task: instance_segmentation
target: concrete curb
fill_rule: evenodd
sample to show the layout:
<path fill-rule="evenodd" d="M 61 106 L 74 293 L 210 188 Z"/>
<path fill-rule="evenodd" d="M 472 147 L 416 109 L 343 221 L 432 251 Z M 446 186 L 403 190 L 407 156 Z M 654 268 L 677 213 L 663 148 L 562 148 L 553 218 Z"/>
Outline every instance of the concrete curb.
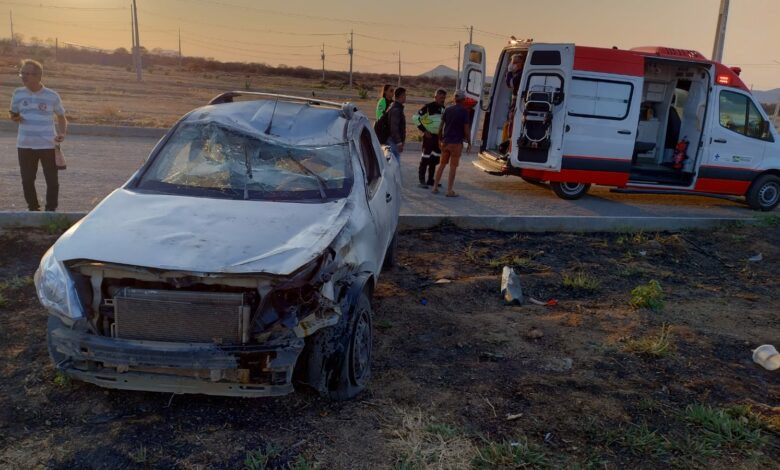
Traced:
<path fill-rule="evenodd" d="M 676 231 L 688 229 L 703 229 L 737 223 L 748 224 L 757 223 L 755 218 L 721 218 L 699 217 L 680 218 L 668 217 L 612 217 L 590 216 L 458 216 L 436 215 L 400 215 L 399 224 L 402 230 L 428 229 L 443 225 L 452 225 L 458 228 L 476 230 L 491 230 L 503 232 L 609 232 L 642 231 Z M 44 212 L 12 212 L 0 211 L 0 228 L 27 228 L 52 226 L 63 227 L 76 222 L 87 214 L 83 212 L 52 213 Z"/>
<path fill-rule="evenodd" d="M 662 231 L 678 231 L 688 229 L 703 229 L 737 223 L 753 224 L 757 221 L 752 218 L 728 218 L 694 217 L 679 218 L 671 217 L 620 217 L 598 216 L 457 216 L 435 215 L 400 215 L 400 224 L 402 229 L 427 229 L 442 225 L 450 224 L 462 229 L 489 230 L 504 232 L 569 232 L 573 233 L 588 232 Z"/>

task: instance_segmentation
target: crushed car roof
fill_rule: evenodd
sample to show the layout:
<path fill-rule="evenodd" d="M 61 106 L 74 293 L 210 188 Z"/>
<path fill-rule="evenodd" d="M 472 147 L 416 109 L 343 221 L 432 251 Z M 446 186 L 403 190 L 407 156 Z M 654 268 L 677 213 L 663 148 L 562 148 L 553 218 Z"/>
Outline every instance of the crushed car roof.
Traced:
<path fill-rule="evenodd" d="M 347 142 L 346 129 L 347 120 L 340 109 L 325 107 L 303 102 L 292 102 L 281 99 L 262 99 L 257 100 L 209 105 L 198 109 L 189 114 L 182 123 L 202 123 L 215 122 L 259 137 L 272 139 L 287 143 L 301 145 L 332 145 Z"/>

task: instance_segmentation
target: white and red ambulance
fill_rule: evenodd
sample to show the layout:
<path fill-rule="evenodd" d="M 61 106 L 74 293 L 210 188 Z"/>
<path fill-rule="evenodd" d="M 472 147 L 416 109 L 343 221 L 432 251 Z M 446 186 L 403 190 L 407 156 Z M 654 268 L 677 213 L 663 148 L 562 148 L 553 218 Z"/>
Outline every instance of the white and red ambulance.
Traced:
<path fill-rule="evenodd" d="M 751 208 L 768 212 L 780 203 L 780 136 L 739 76 L 739 70 L 707 59 L 696 51 L 659 47 L 647 47 L 625 50 L 513 40 L 501 53 L 491 87 L 482 87 L 485 74 L 485 52 L 483 47 L 468 43 L 465 52 L 461 86 L 475 102 L 472 143 L 483 115 L 480 152 L 475 164 L 486 172 L 499 175 L 516 175 L 533 182 L 549 182 L 556 194 L 565 199 L 576 199 L 584 195 L 592 184 L 647 191 L 702 193 L 744 196 Z M 513 54 L 522 68 L 516 93 L 505 79 Z"/>

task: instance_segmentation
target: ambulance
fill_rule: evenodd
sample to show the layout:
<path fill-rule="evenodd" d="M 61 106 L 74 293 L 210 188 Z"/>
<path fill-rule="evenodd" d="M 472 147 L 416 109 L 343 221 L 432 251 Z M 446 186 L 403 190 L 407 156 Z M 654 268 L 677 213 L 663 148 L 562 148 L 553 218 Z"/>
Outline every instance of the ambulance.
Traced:
<path fill-rule="evenodd" d="M 501 52 L 491 84 L 485 84 L 485 48 L 474 44 L 466 44 L 460 85 L 473 105 L 472 143 L 481 125 L 480 151 L 474 163 L 480 169 L 493 175 L 516 175 L 529 182 L 548 183 L 559 198 L 577 199 L 586 194 L 592 184 L 639 191 L 742 196 L 753 210 L 770 211 L 780 203 L 780 135 L 738 75 L 740 70 L 709 60 L 697 51 L 660 47 L 643 47 L 626 50 L 512 40 Z M 519 75 L 514 90 L 507 74 L 514 59 Z"/>

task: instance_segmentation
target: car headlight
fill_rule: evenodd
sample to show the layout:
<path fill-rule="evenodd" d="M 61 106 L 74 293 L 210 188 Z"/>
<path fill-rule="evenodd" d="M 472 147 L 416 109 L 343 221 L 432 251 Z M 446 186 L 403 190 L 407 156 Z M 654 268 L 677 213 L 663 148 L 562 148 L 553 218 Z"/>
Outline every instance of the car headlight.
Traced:
<path fill-rule="evenodd" d="M 82 310 L 73 284 L 67 275 L 63 266 L 54 258 L 53 248 L 50 248 L 43 257 L 34 277 L 37 295 L 42 305 L 51 312 L 69 319 L 75 319 L 82 316 Z"/>

